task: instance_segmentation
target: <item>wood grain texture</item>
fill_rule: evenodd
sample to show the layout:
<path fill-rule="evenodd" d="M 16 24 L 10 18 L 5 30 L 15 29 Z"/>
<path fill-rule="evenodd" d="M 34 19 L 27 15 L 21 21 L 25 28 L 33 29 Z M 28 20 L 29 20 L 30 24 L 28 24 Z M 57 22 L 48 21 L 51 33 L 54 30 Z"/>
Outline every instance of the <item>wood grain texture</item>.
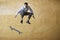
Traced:
<path fill-rule="evenodd" d="M 59 40 L 60 36 L 60 33 L 59 35 L 60 32 L 59 31 L 60 27 L 59 29 L 60 25 L 60 0 L 4 0 L 0 0 L 0 40 Z M 26 1 L 27 1 L 32 8 L 34 12 L 35 17 L 36 19 L 31 18 L 30 22 L 32 23 L 30 25 L 26 23 L 27 19 L 26 15 L 24 18 L 24 22 L 22 25 L 20 22 L 21 19 L 19 14 L 17 18 L 15 18 L 15 16 L 17 12 L 20 8 L 20 7 L 24 5 L 22 4 Z M 14 28 L 16 28 L 22 32 L 23 32 L 20 36 L 17 32 L 13 31 L 10 30 L 9 26 L 14 26 Z"/>

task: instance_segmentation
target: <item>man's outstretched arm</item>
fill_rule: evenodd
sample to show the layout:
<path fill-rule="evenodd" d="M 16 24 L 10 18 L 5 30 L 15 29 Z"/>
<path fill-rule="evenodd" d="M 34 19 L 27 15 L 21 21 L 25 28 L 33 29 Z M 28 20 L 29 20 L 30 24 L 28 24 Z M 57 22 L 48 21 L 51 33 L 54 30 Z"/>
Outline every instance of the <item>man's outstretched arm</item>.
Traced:
<path fill-rule="evenodd" d="M 15 19 L 19 13 L 19 12 L 15 15 Z"/>
<path fill-rule="evenodd" d="M 16 18 L 19 13 L 23 13 L 23 11 L 21 11 L 25 8 L 24 7 L 23 5 L 19 10 L 15 17 Z"/>

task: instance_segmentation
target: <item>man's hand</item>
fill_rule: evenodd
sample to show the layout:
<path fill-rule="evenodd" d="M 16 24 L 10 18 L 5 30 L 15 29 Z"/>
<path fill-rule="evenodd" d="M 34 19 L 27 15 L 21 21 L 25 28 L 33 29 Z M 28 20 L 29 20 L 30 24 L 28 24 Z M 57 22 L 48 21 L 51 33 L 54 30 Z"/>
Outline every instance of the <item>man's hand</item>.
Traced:
<path fill-rule="evenodd" d="M 34 14 L 33 17 L 35 20 Z"/>
<path fill-rule="evenodd" d="M 15 19 L 17 16 L 16 14 Z"/>

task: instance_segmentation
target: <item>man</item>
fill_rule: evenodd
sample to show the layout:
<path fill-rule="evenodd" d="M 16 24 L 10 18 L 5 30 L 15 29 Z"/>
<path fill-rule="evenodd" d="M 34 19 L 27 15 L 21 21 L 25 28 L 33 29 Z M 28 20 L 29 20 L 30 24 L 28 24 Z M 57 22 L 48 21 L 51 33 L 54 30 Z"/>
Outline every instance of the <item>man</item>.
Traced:
<path fill-rule="evenodd" d="M 26 23 L 30 24 L 29 19 L 30 21 L 30 19 L 33 14 L 33 19 L 34 17 L 33 10 L 31 8 L 28 4 L 29 3 L 25 2 L 23 8 L 22 6 L 20 10 L 15 17 L 17 17 L 18 14 L 22 15 L 21 16 L 21 21 L 19 22 L 23 23 L 23 17 L 26 15 L 28 15 L 28 19 Z"/>

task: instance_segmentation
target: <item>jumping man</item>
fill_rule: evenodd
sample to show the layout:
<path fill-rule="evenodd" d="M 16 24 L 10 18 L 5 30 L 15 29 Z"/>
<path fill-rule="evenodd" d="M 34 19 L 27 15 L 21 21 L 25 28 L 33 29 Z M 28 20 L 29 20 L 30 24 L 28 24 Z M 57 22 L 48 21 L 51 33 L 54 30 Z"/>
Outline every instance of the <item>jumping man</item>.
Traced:
<path fill-rule="evenodd" d="M 20 23 L 23 23 L 23 17 L 27 15 L 28 17 L 28 19 L 26 23 L 31 24 L 29 20 L 30 20 L 30 19 L 33 14 L 33 18 L 35 18 L 33 12 L 33 11 L 30 6 L 29 6 L 27 2 L 26 3 L 25 1 L 24 6 L 21 7 L 21 8 L 15 17 L 17 17 L 18 13 L 19 14 L 21 15 L 21 19 Z"/>

